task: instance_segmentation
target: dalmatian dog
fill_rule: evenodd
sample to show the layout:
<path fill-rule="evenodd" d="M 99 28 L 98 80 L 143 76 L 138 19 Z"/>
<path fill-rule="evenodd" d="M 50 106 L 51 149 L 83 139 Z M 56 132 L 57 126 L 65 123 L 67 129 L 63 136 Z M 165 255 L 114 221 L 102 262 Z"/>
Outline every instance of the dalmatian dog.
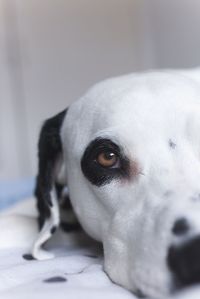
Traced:
<path fill-rule="evenodd" d="M 52 257 L 51 253 L 43 251 L 42 246 L 52 235 L 61 222 L 60 210 L 67 214 L 72 207 L 81 226 L 92 238 L 103 243 L 104 255 L 104 269 L 112 281 L 142 296 L 157 298 L 163 298 L 181 288 L 200 282 L 200 69 L 182 70 L 149 71 L 105 80 L 91 88 L 86 94 L 67 109 L 44 122 L 39 139 L 39 167 L 36 190 L 39 215 L 40 232 L 31 252 L 35 259 L 47 259 Z M 63 209 L 63 193 L 67 193 L 64 186 L 68 187 L 67 200 Z M 69 222 L 69 231 L 77 226 L 77 222 Z"/>

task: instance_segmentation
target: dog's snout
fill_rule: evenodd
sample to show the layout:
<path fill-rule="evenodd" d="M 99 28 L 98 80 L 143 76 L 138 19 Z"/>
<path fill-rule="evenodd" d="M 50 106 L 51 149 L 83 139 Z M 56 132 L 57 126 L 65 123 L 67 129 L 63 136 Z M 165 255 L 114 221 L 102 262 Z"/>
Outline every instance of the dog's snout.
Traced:
<path fill-rule="evenodd" d="M 175 276 L 175 277 L 181 285 L 188 285 L 200 282 L 200 237 L 194 239 L 183 245 L 175 246 L 171 246 L 168 253 L 168 265 L 170 269 Z"/>
<path fill-rule="evenodd" d="M 172 229 L 173 234 L 179 236 L 184 235 L 188 232 L 189 228 L 189 224 L 187 220 L 184 218 L 180 218 L 176 220 Z"/>

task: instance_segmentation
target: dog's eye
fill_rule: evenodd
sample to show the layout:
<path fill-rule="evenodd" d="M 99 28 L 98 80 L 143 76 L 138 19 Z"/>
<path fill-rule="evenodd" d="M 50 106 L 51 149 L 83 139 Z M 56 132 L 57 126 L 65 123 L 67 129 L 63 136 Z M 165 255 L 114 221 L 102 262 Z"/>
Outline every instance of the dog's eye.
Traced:
<path fill-rule="evenodd" d="M 118 157 L 117 156 L 114 152 L 110 151 L 104 151 L 106 152 L 101 152 L 97 157 L 96 161 L 102 166 L 107 168 L 112 167 L 116 165 L 118 161 Z"/>
<path fill-rule="evenodd" d="M 130 167 L 130 163 L 128 159 L 125 155 L 122 148 L 112 141 L 112 140 L 104 138 L 96 138 L 88 145 L 85 151 L 81 160 L 81 166 L 83 173 L 88 180 L 93 184 L 99 187 L 108 184 L 114 180 L 125 179 L 129 179 Z"/>

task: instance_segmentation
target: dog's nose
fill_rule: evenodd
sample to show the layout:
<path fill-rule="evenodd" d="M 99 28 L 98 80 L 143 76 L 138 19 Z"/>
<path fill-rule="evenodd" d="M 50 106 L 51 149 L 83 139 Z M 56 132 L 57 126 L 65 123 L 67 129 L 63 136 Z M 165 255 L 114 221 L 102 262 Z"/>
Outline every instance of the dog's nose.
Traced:
<path fill-rule="evenodd" d="M 178 281 L 182 285 L 188 285 L 200 282 L 200 237 L 199 237 L 189 241 L 189 242 L 183 245 L 175 246 L 171 246 L 168 253 L 168 265 L 170 269 L 175 276 Z"/>
<path fill-rule="evenodd" d="M 189 226 L 188 221 L 184 218 L 180 218 L 176 220 L 172 229 L 173 234 L 178 236 L 183 235 L 184 235 L 188 232 L 189 228 Z"/>

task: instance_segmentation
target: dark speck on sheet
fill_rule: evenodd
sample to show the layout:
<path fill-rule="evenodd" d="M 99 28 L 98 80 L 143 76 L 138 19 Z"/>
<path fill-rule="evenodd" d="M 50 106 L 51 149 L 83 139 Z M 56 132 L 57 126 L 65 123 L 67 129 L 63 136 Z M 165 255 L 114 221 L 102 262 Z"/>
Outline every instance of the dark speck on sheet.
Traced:
<path fill-rule="evenodd" d="M 35 258 L 30 254 L 24 254 L 22 257 L 26 260 L 30 261 L 31 260 L 35 260 Z"/>
<path fill-rule="evenodd" d="M 67 279 L 63 277 L 59 276 L 54 276 L 56 277 L 53 277 L 43 280 L 43 282 L 48 283 L 54 283 L 67 282 Z"/>

